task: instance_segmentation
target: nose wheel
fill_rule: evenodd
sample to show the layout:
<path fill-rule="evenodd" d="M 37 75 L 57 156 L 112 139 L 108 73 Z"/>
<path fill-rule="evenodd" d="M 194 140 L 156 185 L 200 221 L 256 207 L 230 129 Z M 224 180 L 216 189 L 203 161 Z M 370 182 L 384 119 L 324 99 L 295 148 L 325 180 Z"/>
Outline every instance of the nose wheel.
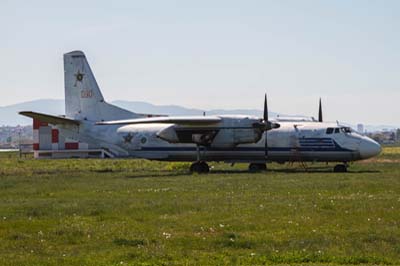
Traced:
<path fill-rule="evenodd" d="M 205 162 L 203 161 L 200 161 L 192 163 L 191 168 L 190 166 L 190 170 L 191 172 L 202 173 L 208 173 L 210 170 L 209 165 Z"/>

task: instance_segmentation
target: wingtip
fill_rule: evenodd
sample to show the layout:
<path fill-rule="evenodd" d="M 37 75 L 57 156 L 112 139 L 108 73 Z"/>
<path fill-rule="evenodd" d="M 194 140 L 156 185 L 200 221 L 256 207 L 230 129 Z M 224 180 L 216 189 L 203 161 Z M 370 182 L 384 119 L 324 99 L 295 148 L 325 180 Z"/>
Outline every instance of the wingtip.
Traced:
<path fill-rule="evenodd" d="M 19 111 L 18 114 L 21 115 L 26 115 L 33 112 L 29 111 Z"/>

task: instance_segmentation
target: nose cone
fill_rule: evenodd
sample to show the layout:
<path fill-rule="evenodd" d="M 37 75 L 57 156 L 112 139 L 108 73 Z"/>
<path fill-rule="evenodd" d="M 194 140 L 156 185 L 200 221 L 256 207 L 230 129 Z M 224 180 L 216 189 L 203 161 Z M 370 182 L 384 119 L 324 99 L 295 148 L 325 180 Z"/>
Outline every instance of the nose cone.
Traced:
<path fill-rule="evenodd" d="M 373 140 L 369 138 L 366 138 L 362 140 L 360 144 L 360 155 L 362 159 L 365 159 L 373 157 L 378 155 L 381 151 L 382 150 L 380 144 Z"/>

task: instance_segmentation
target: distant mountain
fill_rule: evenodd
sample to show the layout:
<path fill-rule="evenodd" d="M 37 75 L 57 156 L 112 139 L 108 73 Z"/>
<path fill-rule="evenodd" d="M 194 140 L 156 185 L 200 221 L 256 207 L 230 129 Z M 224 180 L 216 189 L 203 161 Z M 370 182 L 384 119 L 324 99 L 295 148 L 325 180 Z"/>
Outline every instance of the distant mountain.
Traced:
<path fill-rule="evenodd" d="M 240 114 L 258 116 L 262 116 L 262 110 L 250 109 L 242 109 L 226 110 L 222 109 L 214 110 L 205 110 L 189 108 L 175 105 L 154 105 L 149 103 L 138 101 L 126 101 L 119 100 L 111 102 L 111 103 L 133 112 L 151 114 L 176 115 L 202 115 L 204 111 L 209 115 L 220 114 Z M 32 101 L 20 103 L 8 106 L 0 107 L 0 125 L 7 125 L 11 126 L 22 125 L 28 125 L 32 123 L 31 119 L 17 114 L 21 111 L 33 111 L 57 115 L 61 115 L 65 113 L 64 100 L 52 99 L 41 99 Z M 270 116 L 272 117 L 276 116 L 276 113 L 270 112 Z"/>
<path fill-rule="evenodd" d="M 125 101 L 119 100 L 111 102 L 111 103 L 133 112 L 151 114 L 176 115 L 202 115 L 205 110 L 207 115 L 226 114 L 239 114 L 256 116 L 261 117 L 262 115 L 262 110 L 252 109 L 237 109 L 229 110 L 223 109 L 207 110 L 188 108 L 175 105 L 154 105 L 146 102 L 136 101 Z M 18 112 L 23 111 L 34 111 L 57 115 L 61 115 L 65 113 L 64 100 L 54 99 L 40 99 L 38 100 L 30 101 L 2 107 L 0 107 L 0 126 L 5 125 L 13 126 L 20 125 L 29 125 L 32 123 L 31 119 L 18 115 Z M 393 130 L 397 127 L 385 125 L 364 125 L 365 130 L 369 132 L 380 131 L 385 129 L 389 130 Z M 270 112 L 270 117 L 275 117 L 278 113 Z M 349 125 L 350 126 L 356 129 L 355 125 Z"/>
<path fill-rule="evenodd" d="M 139 113 L 163 114 L 166 115 L 202 115 L 205 111 L 207 115 L 226 114 L 239 114 L 257 116 L 262 116 L 262 110 L 252 109 L 239 109 L 227 110 L 223 109 L 207 110 L 188 108 L 180 106 L 174 105 L 154 105 L 149 103 L 138 101 L 124 101 L 118 100 L 111 103 L 128 110 Z M 272 117 L 278 115 L 273 112 L 268 112 Z"/>
<path fill-rule="evenodd" d="M 193 109 L 187 108 L 175 105 L 159 105 L 161 106 L 151 104 L 146 102 L 136 101 L 127 101 L 117 100 L 110 103 L 131 111 L 139 113 L 154 114 L 177 115 L 203 115 L 203 110 Z"/>
<path fill-rule="evenodd" d="M 64 107 L 64 101 L 55 99 L 42 99 L 26 102 L 16 104 L 2 107 L 0 107 L 0 126 L 3 125 L 15 126 L 18 125 L 27 125 L 32 124 L 32 119 L 19 115 L 18 116 L 18 112 L 23 111 L 33 111 L 46 113 L 53 114 L 65 114 Z"/>

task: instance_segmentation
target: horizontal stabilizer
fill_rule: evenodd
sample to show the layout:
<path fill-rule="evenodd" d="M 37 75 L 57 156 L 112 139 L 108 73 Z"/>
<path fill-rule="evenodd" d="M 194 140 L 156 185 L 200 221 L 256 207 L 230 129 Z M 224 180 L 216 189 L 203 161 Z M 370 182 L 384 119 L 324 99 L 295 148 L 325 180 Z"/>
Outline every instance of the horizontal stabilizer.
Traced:
<path fill-rule="evenodd" d="M 21 115 L 23 115 L 31 118 L 41 120 L 39 121 L 44 122 L 55 125 L 61 124 L 68 125 L 79 125 L 80 123 L 79 121 L 66 118 L 62 117 L 45 114 L 29 111 L 23 111 L 18 113 Z"/>
<path fill-rule="evenodd" d="M 214 124 L 220 122 L 222 118 L 215 116 L 196 116 L 174 117 L 155 117 L 147 118 L 131 119 L 125 120 L 105 121 L 95 123 L 98 125 L 113 125 L 134 124 L 138 124 L 159 123 L 175 124 L 190 125 L 195 125 L 202 124 L 200 125 Z"/>

